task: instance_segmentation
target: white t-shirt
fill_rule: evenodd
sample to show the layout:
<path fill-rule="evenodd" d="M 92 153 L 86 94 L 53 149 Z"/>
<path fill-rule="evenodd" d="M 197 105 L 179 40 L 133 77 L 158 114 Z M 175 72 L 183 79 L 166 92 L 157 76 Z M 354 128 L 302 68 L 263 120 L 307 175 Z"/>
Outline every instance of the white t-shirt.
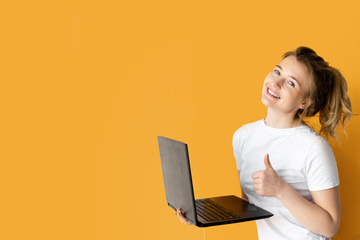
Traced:
<path fill-rule="evenodd" d="M 327 238 L 312 233 L 300 225 L 292 215 L 278 199 L 274 197 L 262 197 L 256 193 L 253 187 L 253 183 L 252 174 L 257 171 L 265 170 L 264 157 L 268 152 L 270 162 L 275 170 L 282 178 L 299 192 L 305 198 L 313 202 L 310 192 L 332 188 L 339 185 L 339 180 L 336 162 L 332 150 L 327 141 L 320 136 L 308 126 L 305 125 L 293 128 L 282 129 L 272 128 L 266 125 L 263 120 L 244 125 L 235 132 L 233 136 L 233 148 L 238 170 L 241 170 L 240 179 L 241 185 L 249 199 L 250 202 L 274 214 L 271 218 L 261 220 L 257 220 L 258 237 L 262 240 L 317 239 L 325 239 Z"/>

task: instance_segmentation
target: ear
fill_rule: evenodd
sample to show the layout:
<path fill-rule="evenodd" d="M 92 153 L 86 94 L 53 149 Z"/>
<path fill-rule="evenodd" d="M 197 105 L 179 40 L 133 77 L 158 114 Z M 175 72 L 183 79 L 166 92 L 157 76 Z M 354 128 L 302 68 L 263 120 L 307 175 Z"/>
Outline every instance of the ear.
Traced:
<path fill-rule="evenodd" d="M 308 101 L 309 103 L 309 99 L 306 99 L 299 105 L 299 109 L 304 110 L 306 106 L 309 106 Z"/>
<path fill-rule="evenodd" d="M 305 108 L 306 104 L 305 100 L 304 102 L 302 102 L 299 106 L 299 108 L 303 110 Z"/>
<path fill-rule="evenodd" d="M 312 105 L 313 101 L 309 98 L 305 99 L 304 100 L 299 106 L 299 108 L 303 110 L 304 109 L 306 108 L 304 107 L 308 107 Z"/>

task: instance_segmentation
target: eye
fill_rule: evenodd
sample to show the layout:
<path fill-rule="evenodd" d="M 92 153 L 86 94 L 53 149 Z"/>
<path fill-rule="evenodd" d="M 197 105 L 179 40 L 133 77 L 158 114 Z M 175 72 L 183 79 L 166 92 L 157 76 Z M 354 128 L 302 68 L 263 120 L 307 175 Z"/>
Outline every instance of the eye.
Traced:
<path fill-rule="evenodd" d="M 280 76 L 280 72 L 276 69 L 274 70 L 275 74 L 276 74 Z"/>
<path fill-rule="evenodd" d="M 295 83 L 291 81 L 288 81 L 289 85 L 292 85 L 290 86 L 295 87 Z"/>

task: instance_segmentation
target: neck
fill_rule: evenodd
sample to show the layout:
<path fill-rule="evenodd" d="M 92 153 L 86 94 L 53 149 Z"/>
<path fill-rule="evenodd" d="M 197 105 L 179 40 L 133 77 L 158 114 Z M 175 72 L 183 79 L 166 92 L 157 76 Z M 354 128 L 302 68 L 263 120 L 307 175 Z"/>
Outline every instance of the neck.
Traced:
<path fill-rule="evenodd" d="M 296 115 L 292 114 L 287 114 L 279 112 L 271 111 L 273 110 L 268 109 L 268 112 L 266 117 L 264 120 L 266 125 L 275 128 L 291 128 L 299 126 L 304 125 L 304 122 L 297 117 Z"/>

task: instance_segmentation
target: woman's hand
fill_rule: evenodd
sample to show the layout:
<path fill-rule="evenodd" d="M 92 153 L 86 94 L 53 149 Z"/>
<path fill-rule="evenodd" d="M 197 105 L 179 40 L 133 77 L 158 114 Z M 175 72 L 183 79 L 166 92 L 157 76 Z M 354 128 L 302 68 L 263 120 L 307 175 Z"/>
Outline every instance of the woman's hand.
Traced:
<path fill-rule="evenodd" d="M 183 215 L 180 210 L 181 209 L 177 209 L 176 214 L 178 217 L 180 221 L 181 222 L 187 225 L 191 225 L 190 221 L 187 220 Z"/>
<path fill-rule="evenodd" d="M 286 183 L 276 172 L 273 168 L 269 160 L 269 156 L 270 155 L 266 154 L 264 159 L 264 163 L 266 168 L 265 170 L 261 171 L 254 172 L 252 176 L 253 180 L 253 187 L 257 194 L 261 196 L 272 197 L 279 197 L 280 192 Z"/>
<path fill-rule="evenodd" d="M 254 181 L 253 187 L 257 193 L 262 196 L 277 197 L 301 225 L 313 233 L 330 238 L 334 236 L 338 229 L 340 221 L 340 196 L 339 187 L 316 191 L 311 191 L 311 193 L 314 203 L 306 199 L 289 184 L 282 179 L 271 166 L 268 155 L 266 155 L 264 161 L 266 169 L 263 171 L 254 172 L 252 177 Z"/>

